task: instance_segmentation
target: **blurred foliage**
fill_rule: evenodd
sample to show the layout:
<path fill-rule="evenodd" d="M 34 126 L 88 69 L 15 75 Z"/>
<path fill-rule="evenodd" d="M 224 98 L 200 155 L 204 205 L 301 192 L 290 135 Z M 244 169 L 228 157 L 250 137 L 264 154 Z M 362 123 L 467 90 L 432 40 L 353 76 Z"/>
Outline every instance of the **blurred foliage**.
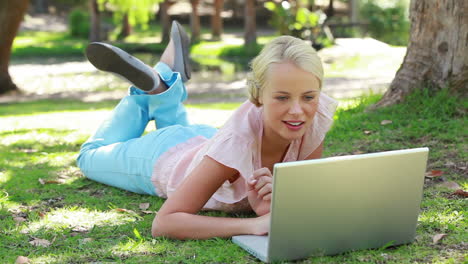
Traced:
<path fill-rule="evenodd" d="M 88 38 L 90 31 L 90 18 L 88 13 L 84 11 L 79 9 L 72 10 L 69 16 L 69 27 L 71 37 Z"/>
<path fill-rule="evenodd" d="M 130 26 L 135 26 L 139 25 L 144 29 L 147 29 L 150 19 L 154 18 L 159 6 L 159 3 L 164 0 L 97 0 L 99 7 L 100 11 L 107 10 L 111 10 L 113 14 L 114 24 L 120 25 L 125 15 L 127 13 Z"/>
<path fill-rule="evenodd" d="M 270 23 L 275 29 L 277 29 L 280 35 L 290 35 L 311 41 L 315 48 L 326 46 L 333 43 L 332 42 L 331 38 L 326 35 L 323 28 L 327 16 L 320 10 L 311 11 L 307 7 L 311 2 L 307 0 L 298 0 L 293 2 L 283 1 L 279 2 L 275 1 L 269 1 L 264 4 L 265 8 L 273 13 Z"/>
<path fill-rule="evenodd" d="M 408 16 L 409 0 L 399 0 L 395 1 L 383 0 L 363 0 L 361 4 L 360 11 L 361 18 L 368 23 L 368 31 L 370 36 L 386 43 L 394 45 L 401 45 L 406 46 L 409 39 L 410 22 Z"/>

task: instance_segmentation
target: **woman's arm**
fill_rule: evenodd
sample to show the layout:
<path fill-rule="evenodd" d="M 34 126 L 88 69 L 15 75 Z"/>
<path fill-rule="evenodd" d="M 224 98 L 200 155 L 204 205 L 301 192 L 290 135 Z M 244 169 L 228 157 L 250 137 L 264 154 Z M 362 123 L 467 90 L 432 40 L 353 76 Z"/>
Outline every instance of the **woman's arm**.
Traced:
<path fill-rule="evenodd" d="M 157 214 L 153 222 L 152 231 L 152 236 L 164 236 L 179 239 L 204 239 L 214 237 L 230 237 L 234 235 L 248 234 L 261 235 L 268 233 L 268 226 L 269 222 L 265 218 L 270 216 L 254 218 L 227 218 L 196 215 L 202 208 L 217 189 L 227 180 L 238 172 L 233 169 L 225 166 L 206 156 L 202 161 L 186 179 L 182 183 L 173 194 L 163 205 Z"/>

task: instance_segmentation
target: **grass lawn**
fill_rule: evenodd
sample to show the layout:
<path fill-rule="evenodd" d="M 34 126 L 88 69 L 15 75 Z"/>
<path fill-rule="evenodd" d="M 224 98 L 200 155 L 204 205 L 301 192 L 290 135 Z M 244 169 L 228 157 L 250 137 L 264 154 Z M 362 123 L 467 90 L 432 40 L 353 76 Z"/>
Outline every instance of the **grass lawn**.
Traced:
<path fill-rule="evenodd" d="M 82 263 L 86 262 L 165 263 L 256 263 L 256 259 L 226 239 L 212 239 L 201 241 L 178 241 L 162 238 L 152 239 L 150 232 L 151 222 L 163 202 L 160 198 L 134 194 L 85 179 L 74 164 L 80 146 L 86 139 L 105 113 L 109 112 L 116 101 L 97 103 L 84 103 L 77 101 L 65 101 L 45 100 L 36 102 L 0 104 L 0 224 L 0 259 L 5 263 L 13 263 L 18 256 L 26 256 L 34 263 Z M 466 177 L 468 156 L 466 111 L 468 107 L 467 101 L 443 91 L 436 94 L 421 92 L 410 97 L 402 104 L 366 113 L 365 108 L 379 99 L 376 95 L 361 100 L 348 102 L 345 108 L 340 108 L 335 117 L 336 121 L 326 140 L 325 156 L 372 152 L 425 146 L 430 148 L 428 171 L 439 170 L 442 176 L 425 179 L 424 193 L 417 229 L 417 236 L 414 243 L 402 246 L 352 252 L 336 256 L 310 258 L 299 263 L 466 263 L 468 247 L 467 199 L 454 194 L 454 190 L 447 187 L 456 183 L 459 189 L 468 190 L 468 182 Z M 233 109 L 239 105 L 230 104 L 194 105 L 190 107 L 222 109 Z M 433 243 L 433 236 L 442 233 L 447 235 L 437 243 Z M 228 214 L 214 212 L 202 214 L 224 217 Z M 382 120 L 392 120 L 391 124 L 381 125 Z M 252 215 L 232 215 L 246 218 Z"/>

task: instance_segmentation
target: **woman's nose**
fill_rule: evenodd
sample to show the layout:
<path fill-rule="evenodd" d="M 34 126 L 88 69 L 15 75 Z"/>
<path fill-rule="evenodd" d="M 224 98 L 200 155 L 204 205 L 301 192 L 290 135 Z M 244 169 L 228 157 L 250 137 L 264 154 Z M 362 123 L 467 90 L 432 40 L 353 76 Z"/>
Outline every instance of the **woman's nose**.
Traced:
<path fill-rule="evenodd" d="M 303 110 L 299 102 L 295 101 L 296 102 L 293 102 L 289 109 L 289 114 L 299 114 L 303 113 Z"/>

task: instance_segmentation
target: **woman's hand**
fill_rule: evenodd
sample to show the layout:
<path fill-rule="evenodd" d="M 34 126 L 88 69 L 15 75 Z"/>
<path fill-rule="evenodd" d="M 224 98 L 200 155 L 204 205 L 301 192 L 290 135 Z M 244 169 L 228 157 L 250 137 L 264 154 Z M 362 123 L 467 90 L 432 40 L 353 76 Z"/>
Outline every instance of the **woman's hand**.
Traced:
<path fill-rule="evenodd" d="M 269 231 L 270 227 L 270 213 L 265 214 L 265 215 L 255 218 L 256 223 L 255 225 L 255 229 L 253 233 L 253 235 L 267 235 Z"/>
<path fill-rule="evenodd" d="M 269 169 L 267 168 L 262 168 L 255 171 L 254 172 L 252 177 L 249 181 L 248 183 L 249 187 L 249 191 L 255 191 L 257 194 L 257 198 L 266 201 L 270 201 L 272 196 L 272 175 Z"/>

